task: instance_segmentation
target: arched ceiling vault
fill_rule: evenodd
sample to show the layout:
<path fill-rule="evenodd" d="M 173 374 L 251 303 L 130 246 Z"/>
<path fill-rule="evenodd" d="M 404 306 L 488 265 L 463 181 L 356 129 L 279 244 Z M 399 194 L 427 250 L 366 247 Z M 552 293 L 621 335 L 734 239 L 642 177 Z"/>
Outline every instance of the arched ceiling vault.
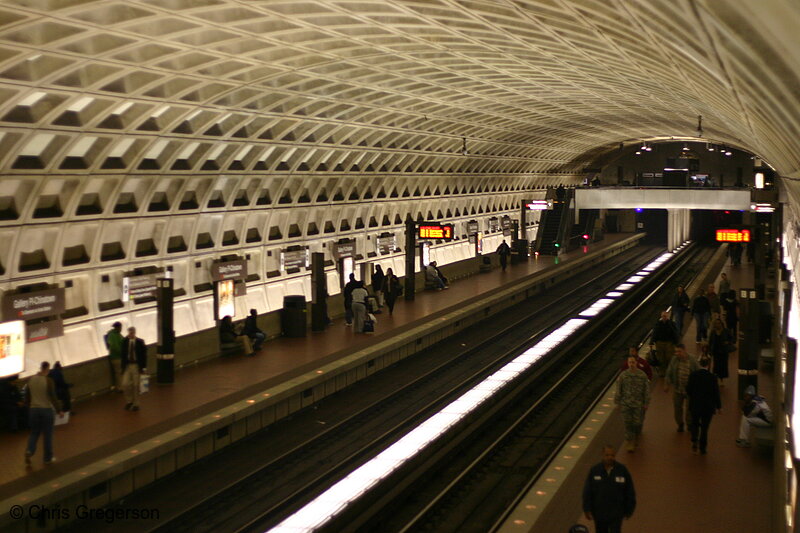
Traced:
<path fill-rule="evenodd" d="M 602 147 L 637 138 L 693 135 L 698 114 L 702 116 L 706 136 L 760 154 L 785 175 L 798 173 L 800 126 L 800 6 L 788 0 L 749 2 L 738 0 L 284 0 L 4 0 L 0 7 L 0 170 L 5 175 L 50 172 L 76 173 L 333 171 L 337 166 L 346 171 L 519 173 L 578 172 Z M 462 137 L 468 138 L 469 158 L 460 157 Z"/>

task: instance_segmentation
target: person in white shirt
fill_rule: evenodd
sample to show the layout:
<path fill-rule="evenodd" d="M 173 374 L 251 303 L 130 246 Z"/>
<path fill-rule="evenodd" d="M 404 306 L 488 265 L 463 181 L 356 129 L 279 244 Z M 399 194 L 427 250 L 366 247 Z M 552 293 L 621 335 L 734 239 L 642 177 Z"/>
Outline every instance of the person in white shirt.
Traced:
<path fill-rule="evenodd" d="M 741 447 L 750 447 L 749 436 L 752 427 L 770 427 L 773 423 L 773 415 L 765 399 L 757 394 L 753 385 L 751 385 L 746 388 L 744 395 L 744 404 L 742 408 L 743 414 L 741 418 L 739 436 L 735 443 Z"/>
<path fill-rule="evenodd" d="M 361 334 L 364 330 L 364 324 L 367 314 L 367 309 L 366 305 L 368 296 L 368 292 L 364 287 L 363 282 L 358 282 L 358 285 L 352 290 L 352 309 L 354 321 L 354 331 Z"/>

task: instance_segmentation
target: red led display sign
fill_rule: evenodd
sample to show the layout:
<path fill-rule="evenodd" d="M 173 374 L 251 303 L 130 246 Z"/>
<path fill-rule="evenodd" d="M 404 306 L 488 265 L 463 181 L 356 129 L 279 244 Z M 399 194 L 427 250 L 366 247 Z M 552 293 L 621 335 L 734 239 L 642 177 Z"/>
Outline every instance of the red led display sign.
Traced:
<path fill-rule="evenodd" d="M 716 240 L 719 242 L 750 242 L 750 230 L 744 229 L 718 229 L 716 232 Z"/>
<path fill-rule="evenodd" d="M 429 224 L 425 225 L 418 225 L 417 238 L 421 240 L 429 239 L 452 240 L 454 234 L 453 229 L 453 225 L 447 224 L 444 225 L 440 224 Z"/>

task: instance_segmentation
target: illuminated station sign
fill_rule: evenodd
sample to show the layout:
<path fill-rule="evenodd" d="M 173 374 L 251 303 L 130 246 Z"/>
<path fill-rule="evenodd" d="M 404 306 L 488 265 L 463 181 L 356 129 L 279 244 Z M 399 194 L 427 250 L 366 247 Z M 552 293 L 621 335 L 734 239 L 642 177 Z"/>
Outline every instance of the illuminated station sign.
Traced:
<path fill-rule="evenodd" d="M 429 239 L 452 240 L 454 235 L 453 225 L 449 224 L 428 224 L 424 225 L 418 225 L 417 238 L 421 240 Z"/>
<path fill-rule="evenodd" d="M 532 200 L 525 203 L 526 210 L 536 211 L 535 210 L 553 210 L 553 200 L 551 199 L 549 200 Z"/>
<path fill-rule="evenodd" d="M 716 232 L 716 240 L 719 242 L 750 242 L 750 230 L 744 229 L 718 229 Z"/>

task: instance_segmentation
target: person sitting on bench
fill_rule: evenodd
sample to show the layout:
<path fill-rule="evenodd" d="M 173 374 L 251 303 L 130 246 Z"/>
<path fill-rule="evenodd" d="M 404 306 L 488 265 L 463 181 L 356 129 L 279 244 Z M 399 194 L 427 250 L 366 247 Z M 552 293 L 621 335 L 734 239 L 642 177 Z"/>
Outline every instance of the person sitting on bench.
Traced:
<path fill-rule="evenodd" d="M 447 288 L 445 281 L 439 276 L 435 267 L 435 263 L 431 262 L 425 269 L 426 282 L 426 286 L 437 290 L 441 290 Z"/>
<path fill-rule="evenodd" d="M 742 408 L 743 414 L 741 418 L 739 436 L 735 443 L 741 447 L 750 447 L 750 432 L 752 427 L 768 427 L 773 425 L 773 415 L 765 399 L 757 394 L 753 385 L 751 385 L 746 388 L 744 395 L 744 404 Z"/>

